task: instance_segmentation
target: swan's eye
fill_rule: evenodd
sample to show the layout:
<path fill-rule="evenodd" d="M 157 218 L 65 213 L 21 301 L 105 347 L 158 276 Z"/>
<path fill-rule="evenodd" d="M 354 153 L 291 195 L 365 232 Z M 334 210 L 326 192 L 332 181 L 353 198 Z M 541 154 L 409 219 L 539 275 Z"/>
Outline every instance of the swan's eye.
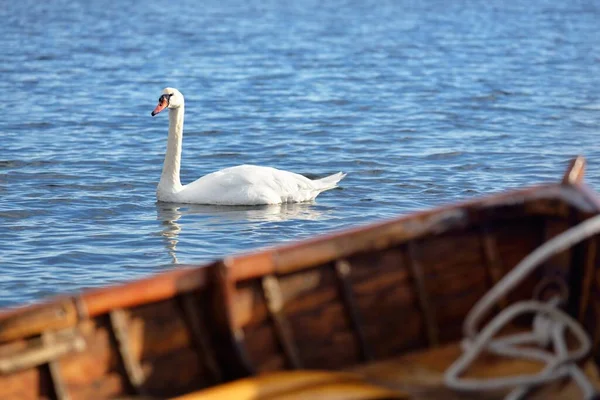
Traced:
<path fill-rule="evenodd" d="M 159 99 L 159 103 L 167 102 L 167 106 L 170 102 L 170 97 L 173 95 L 171 94 L 163 94 Z"/>

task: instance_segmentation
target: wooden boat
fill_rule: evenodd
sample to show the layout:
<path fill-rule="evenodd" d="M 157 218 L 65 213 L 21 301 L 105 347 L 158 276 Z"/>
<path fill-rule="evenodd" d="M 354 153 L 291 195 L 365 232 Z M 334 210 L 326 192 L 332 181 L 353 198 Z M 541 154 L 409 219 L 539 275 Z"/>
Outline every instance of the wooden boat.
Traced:
<path fill-rule="evenodd" d="M 600 199 L 582 182 L 585 159 L 573 159 L 562 181 L 499 194 L 244 255 L 226 257 L 208 265 L 188 266 L 137 281 L 0 312 L 0 399 L 104 399 L 108 398 L 177 399 L 406 399 L 501 398 L 511 391 L 506 389 L 469 393 L 447 387 L 445 374 L 462 353 L 463 321 L 478 300 L 541 244 L 600 213 Z M 561 309 L 584 327 L 592 349 L 574 363 L 594 386 L 598 387 L 597 365 L 600 360 L 600 272 L 597 254 L 597 235 L 558 252 L 495 305 L 495 314 L 519 301 L 556 295 L 564 300 Z M 488 355 L 481 356 L 466 375 L 483 378 L 511 375 L 530 376 L 543 368 L 539 362 Z M 581 392 L 574 381 L 565 377 L 529 390 L 530 398 L 581 398 Z M 516 333 L 529 328 L 532 317 L 519 317 L 506 329 Z"/>

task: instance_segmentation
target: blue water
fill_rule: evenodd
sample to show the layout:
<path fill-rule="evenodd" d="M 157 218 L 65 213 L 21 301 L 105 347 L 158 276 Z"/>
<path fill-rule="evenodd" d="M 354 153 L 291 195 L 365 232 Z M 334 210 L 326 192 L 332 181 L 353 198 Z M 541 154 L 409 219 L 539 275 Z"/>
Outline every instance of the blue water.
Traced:
<path fill-rule="evenodd" d="M 304 238 L 492 192 L 559 179 L 569 158 L 579 153 L 588 157 L 587 181 L 596 191 L 600 186 L 600 3 L 596 1 L 379 0 L 285 1 L 123 1 L 21 0 L 0 6 L 0 200 L 0 307 L 34 301 L 46 296 L 125 281 L 176 267 L 176 263 L 201 263 L 217 257 Z M 184 184 L 216 169 L 244 163 L 268 165 L 318 177 L 342 170 L 348 173 L 340 188 L 321 194 L 313 204 L 236 208 L 157 204 L 154 197 L 166 145 L 168 116 L 149 117 L 163 88 L 178 87 L 187 98 L 182 177 Z"/>

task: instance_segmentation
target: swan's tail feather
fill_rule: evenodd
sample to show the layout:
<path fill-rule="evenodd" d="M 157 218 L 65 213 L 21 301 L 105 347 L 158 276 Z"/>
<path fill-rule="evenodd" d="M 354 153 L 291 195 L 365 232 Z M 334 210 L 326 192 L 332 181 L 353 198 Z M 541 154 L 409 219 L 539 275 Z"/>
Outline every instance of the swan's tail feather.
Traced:
<path fill-rule="evenodd" d="M 338 182 L 344 178 L 347 174 L 340 172 L 329 176 L 313 181 L 315 184 L 315 188 L 319 191 L 323 191 L 335 188 Z"/>

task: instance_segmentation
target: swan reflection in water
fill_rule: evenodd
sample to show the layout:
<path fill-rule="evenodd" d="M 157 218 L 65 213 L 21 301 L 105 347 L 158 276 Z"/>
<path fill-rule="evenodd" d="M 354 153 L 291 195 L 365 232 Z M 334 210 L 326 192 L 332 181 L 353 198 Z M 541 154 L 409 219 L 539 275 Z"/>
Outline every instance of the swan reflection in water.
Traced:
<path fill-rule="evenodd" d="M 182 231 L 187 230 L 195 233 L 213 231 L 222 231 L 224 226 L 238 223 L 243 225 L 244 231 L 261 229 L 267 223 L 295 220 L 321 220 L 332 210 L 325 206 L 316 207 L 314 202 L 294 203 L 253 206 L 228 206 L 185 204 L 156 202 L 157 220 L 161 221 L 163 228 L 160 234 L 165 240 L 165 246 L 174 264 L 178 264 L 177 253 L 177 245 L 179 241 L 179 236 Z M 188 218 L 180 219 L 184 216 Z"/>

